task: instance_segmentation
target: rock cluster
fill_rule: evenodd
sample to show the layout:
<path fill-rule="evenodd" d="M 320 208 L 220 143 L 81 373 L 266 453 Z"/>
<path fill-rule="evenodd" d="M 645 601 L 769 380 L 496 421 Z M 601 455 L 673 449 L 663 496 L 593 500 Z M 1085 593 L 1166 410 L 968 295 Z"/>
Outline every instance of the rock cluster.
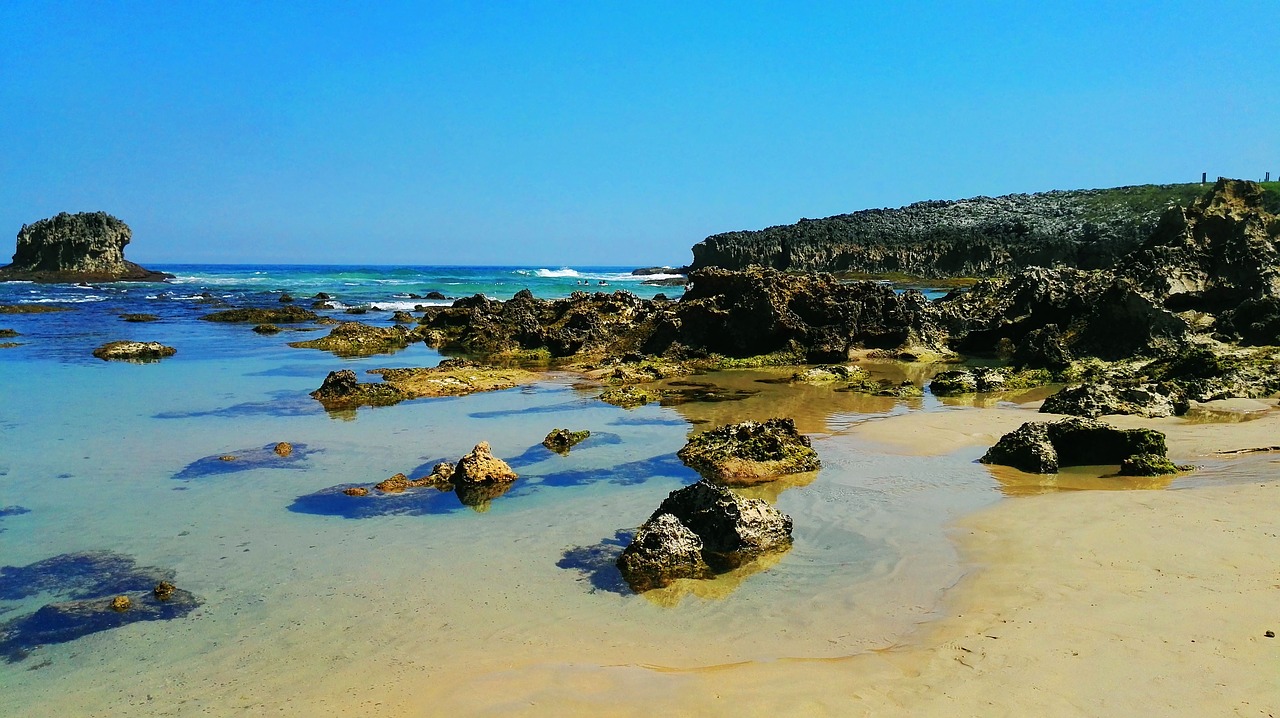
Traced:
<path fill-rule="evenodd" d="M 241 308 L 222 311 L 200 317 L 204 321 L 230 323 L 277 324 L 299 323 L 318 320 L 319 315 L 296 305 L 288 305 L 283 307 L 273 308 Z"/>
<path fill-rule="evenodd" d="M 1007 465 L 1030 473 L 1055 474 L 1061 466 L 1121 464 L 1138 456 L 1166 457 L 1165 436 L 1160 432 L 1148 429 L 1117 429 L 1099 421 L 1079 418 L 1068 418 L 1053 422 L 1027 422 L 1013 432 L 1005 435 L 980 458 L 982 463 Z"/>
<path fill-rule="evenodd" d="M 663 587 L 680 578 L 699 579 L 736 568 L 767 553 L 787 550 L 791 544 L 792 519 L 761 500 L 743 498 L 724 488 L 704 480 L 670 494 L 639 530 L 635 538 L 618 559 L 617 565 L 624 578 L 635 591 L 640 592 Z"/>
<path fill-rule="evenodd" d="M 56 283 L 130 281 L 161 282 L 173 275 L 151 271 L 124 259 L 124 248 L 131 240 L 131 230 L 124 222 L 104 212 L 70 214 L 64 213 L 23 226 L 17 235 L 16 250 L 11 264 L 0 269 L 0 281 L 19 280 Z"/>
<path fill-rule="evenodd" d="M 774 418 L 762 423 L 747 421 L 695 434 L 677 454 L 681 461 L 707 479 L 726 485 L 749 485 L 771 480 L 784 475 L 818 470 L 821 465 L 808 437 L 798 432 L 793 421 L 788 418 Z"/>

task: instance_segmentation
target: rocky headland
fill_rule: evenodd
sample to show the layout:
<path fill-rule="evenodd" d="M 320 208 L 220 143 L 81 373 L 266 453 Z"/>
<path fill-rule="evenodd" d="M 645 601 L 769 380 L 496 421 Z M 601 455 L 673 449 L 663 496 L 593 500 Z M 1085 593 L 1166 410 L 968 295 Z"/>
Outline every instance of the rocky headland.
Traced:
<path fill-rule="evenodd" d="M 953 201 L 926 201 L 895 209 L 872 209 L 753 231 L 736 231 L 712 235 L 693 247 L 692 270 L 712 266 L 737 270 L 756 265 L 786 270 L 902 274 L 933 278 L 1006 276 L 1029 266 L 1061 266 L 1089 269 L 1105 269 L 1143 243 L 1160 224 L 1164 211 L 1171 205 L 1188 206 L 1206 190 L 1201 184 L 1131 186 L 1112 189 L 1063 191 L 976 198 Z M 1266 201 L 1271 212 L 1280 211 L 1280 191 L 1268 191 Z"/>
<path fill-rule="evenodd" d="M 11 264 L 0 268 L 0 281 L 30 281 L 47 283 L 100 282 L 128 281 L 161 282 L 173 276 L 168 274 L 149 270 L 124 259 L 124 248 L 131 240 L 133 234 L 126 223 L 104 212 L 71 214 L 64 213 L 23 226 L 17 235 L 16 250 Z"/>

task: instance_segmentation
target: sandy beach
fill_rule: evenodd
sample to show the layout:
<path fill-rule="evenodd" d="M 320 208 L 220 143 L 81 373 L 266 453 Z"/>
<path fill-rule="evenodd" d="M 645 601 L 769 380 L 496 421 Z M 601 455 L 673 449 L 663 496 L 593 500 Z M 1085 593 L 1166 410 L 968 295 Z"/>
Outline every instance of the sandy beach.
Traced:
<path fill-rule="evenodd" d="M 1280 507 L 1280 483 L 1273 479 L 1232 481 L 1231 475 L 1276 476 L 1280 455 L 1261 453 L 1234 458 L 1250 465 L 1223 474 L 1222 484 L 1161 491 L 1056 491 L 1008 500 L 958 521 L 953 534 L 971 571 L 947 594 L 939 614 L 901 644 L 845 659 L 786 660 L 673 670 L 652 666 L 590 667 L 571 664 L 514 666 L 492 674 L 469 676 L 411 700 L 400 709 L 407 715 L 452 714 L 555 715 L 1108 716 L 1161 715 L 1274 716 L 1280 708 L 1280 643 L 1265 632 L 1280 630 L 1280 570 L 1274 561 L 1280 542 L 1275 516 Z M 1022 407 L 907 414 L 862 424 L 849 431 L 915 452 L 924 438 L 939 452 L 983 443 L 1035 415 Z M 1267 445 L 1280 425 L 1280 412 L 1270 411 L 1256 420 L 1205 425 L 1181 420 L 1124 420 L 1116 423 L 1155 425 L 1168 433 L 1172 457 L 1190 461 L 1220 450 Z"/>

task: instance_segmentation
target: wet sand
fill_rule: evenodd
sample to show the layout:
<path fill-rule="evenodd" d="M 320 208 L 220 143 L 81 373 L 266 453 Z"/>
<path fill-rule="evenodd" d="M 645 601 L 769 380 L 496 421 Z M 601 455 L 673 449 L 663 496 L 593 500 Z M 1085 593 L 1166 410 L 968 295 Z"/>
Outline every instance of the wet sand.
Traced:
<path fill-rule="evenodd" d="M 786 659 L 675 670 L 629 664 L 622 655 L 617 666 L 513 665 L 498 673 L 474 676 L 405 705 L 405 714 L 426 715 L 438 709 L 469 714 L 590 715 L 1077 716 L 1192 715 L 1274 716 L 1280 707 L 1280 640 L 1264 636 L 1280 628 L 1280 570 L 1274 560 L 1280 549 L 1280 482 L 1264 477 L 1280 476 L 1280 452 L 1221 459 L 1211 452 L 1272 444 L 1280 426 L 1280 412 L 1269 411 L 1251 421 L 1199 424 L 1182 419 L 1111 418 L 1118 424 L 1155 426 L 1167 432 L 1173 457 L 1233 463 L 1187 491 L 1055 491 L 1004 502 L 959 520 L 952 530 L 971 572 L 947 594 L 941 616 L 897 644 L 845 659 Z M 1035 416 L 1026 407 L 904 414 L 857 425 L 847 432 L 909 453 L 953 451 L 983 444 Z"/>

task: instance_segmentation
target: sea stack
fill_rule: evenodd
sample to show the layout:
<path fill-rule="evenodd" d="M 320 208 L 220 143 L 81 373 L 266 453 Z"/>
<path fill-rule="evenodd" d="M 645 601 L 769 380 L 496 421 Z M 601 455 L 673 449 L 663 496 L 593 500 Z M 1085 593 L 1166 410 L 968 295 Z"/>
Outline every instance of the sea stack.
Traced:
<path fill-rule="evenodd" d="M 124 248 L 131 239 L 131 230 L 123 221 L 104 212 L 70 214 L 64 213 L 23 226 L 18 233 L 13 263 L 0 269 L 0 281 L 31 281 L 49 283 L 131 281 L 160 282 L 172 276 L 161 272 L 151 271 L 124 259 Z"/>

